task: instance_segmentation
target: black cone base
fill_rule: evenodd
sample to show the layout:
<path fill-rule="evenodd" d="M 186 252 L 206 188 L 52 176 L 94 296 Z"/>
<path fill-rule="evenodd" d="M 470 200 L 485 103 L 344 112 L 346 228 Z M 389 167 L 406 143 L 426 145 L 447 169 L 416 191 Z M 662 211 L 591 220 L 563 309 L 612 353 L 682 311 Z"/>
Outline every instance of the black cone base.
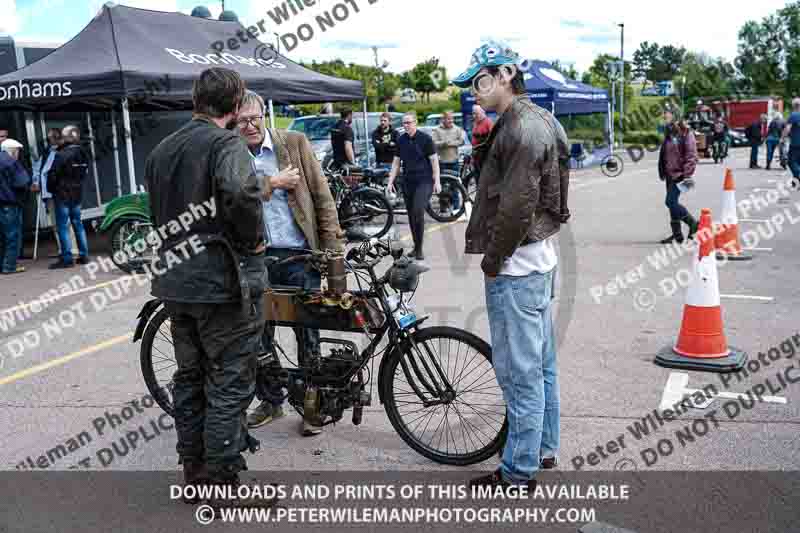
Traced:
<path fill-rule="evenodd" d="M 749 254 L 743 251 L 739 254 L 728 254 L 721 250 L 717 250 L 716 257 L 718 261 L 745 261 L 752 260 L 753 258 L 752 254 Z"/>
<path fill-rule="evenodd" d="M 740 370 L 744 367 L 747 357 L 746 352 L 732 346 L 728 347 L 730 352 L 728 356 L 716 358 L 694 358 L 686 357 L 675 352 L 672 344 L 659 351 L 655 359 L 655 363 L 661 367 L 722 373 L 732 372 Z"/>

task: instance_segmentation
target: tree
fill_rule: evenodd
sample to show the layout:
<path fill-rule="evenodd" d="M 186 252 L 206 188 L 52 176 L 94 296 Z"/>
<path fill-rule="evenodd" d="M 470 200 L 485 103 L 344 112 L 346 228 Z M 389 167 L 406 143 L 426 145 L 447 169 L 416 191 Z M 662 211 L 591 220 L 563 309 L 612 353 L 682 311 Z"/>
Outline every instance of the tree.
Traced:
<path fill-rule="evenodd" d="M 607 54 L 602 54 L 597 57 L 587 73 L 584 74 L 582 81 L 596 87 L 603 88 L 610 90 L 611 84 L 608 72 L 608 63 L 614 61 L 619 61 L 618 57 Z M 633 74 L 633 67 L 630 61 L 625 61 L 625 97 L 629 102 L 633 95 L 633 91 L 630 85 Z M 619 84 L 616 89 L 619 90 Z"/>
<path fill-rule="evenodd" d="M 782 93 L 785 87 L 787 78 L 785 69 L 787 51 L 785 45 L 788 29 L 782 17 L 774 14 L 764 18 L 761 22 L 749 21 L 743 26 L 739 33 L 738 55 L 735 61 L 735 65 L 748 82 L 744 85 L 752 92 L 765 95 L 778 92 Z"/>
<path fill-rule="evenodd" d="M 569 79 L 577 80 L 579 78 L 579 74 L 575 68 L 573 64 L 564 65 L 557 59 L 550 62 L 553 68 L 564 76 Z"/>
<path fill-rule="evenodd" d="M 667 45 L 660 48 L 657 61 L 653 67 L 652 78 L 654 82 L 672 80 L 677 74 L 681 67 L 687 52 L 684 47 L 677 48 L 671 45 Z"/>
<path fill-rule="evenodd" d="M 662 81 L 670 80 L 676 76 L 683 62 L 687 50 L 683 47 L 677 48 L 671 45 L 661 46 L 655 43 L 650 43 L 646 41 L 641 44 L 639 49 L 634 53 L 633 64 L 633 74 L 637 77 L 643 77 L 647 81 L 655 83 Z"/>
<path fill-rule="evenodd" d="M 698 98 L 716 99 L 721 98 L 729 98 L 735 95 L 737 88 L 735 83 L 736 73 L 733 65 L 720 58 L 714 59 L 703 53 L 687 53 L 684 60 L 679 76 L 682 84 L 682 77 L 686 77 L 686 86 L 680 88 L 686 98 L 686 102 L 692 107 L 691 103 Z"/>
<path fill-rule="evenodd" d="M 638 78 L 644 78 L 646 82 L 653 79 L 652 73 L 653 67 L 658 60 L 660 48 L 658 44 L 648 42 L 644 40 L 641 44 L 639 49 L 634 52 L 633 61 L 633 75 Z"/>
<path fill-rule="evenodd" d="M 784 42 L 785 50 L 785 71 L 786 75 L 784 95 L 789 98 L 800 94 L 800 2 L 796 2 L 788 5 L 780 11 L 780 16 L 784 22 L 786 38 Z"/>
<path fill-rule="evenodd" d="M 430 93 L 442 91 L 446 89 L 448 80 L 445 68 L 439 66 L 439 59 L 434 57 L 414 66 L 411 72 L 411 76 L 414 82 L 414 89 L 425 96 L 428 102 L 430 102 Z"/>

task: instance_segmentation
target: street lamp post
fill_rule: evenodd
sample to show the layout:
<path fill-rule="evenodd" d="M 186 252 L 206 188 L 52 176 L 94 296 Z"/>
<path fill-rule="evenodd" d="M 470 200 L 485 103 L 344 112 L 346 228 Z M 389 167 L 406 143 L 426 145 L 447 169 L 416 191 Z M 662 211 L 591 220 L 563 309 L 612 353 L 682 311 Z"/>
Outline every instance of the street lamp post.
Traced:
<path fill-rule="evenodd" d="M 684 75 L 682 76 L 681 91 L 681 106 L 680 115 L 682 116 L 684 112 L 685 107 L 684 98 L 685 100 L 685 96 L 686 76 Z"/>
<path fill-rule="evenodd" d="M 609 77 L 611 88 L 609 131 L 609 142 L 611 153 L 613 153 L 615 148 L 615 139 L 614 130 L 615 121 L 614 119 L 616 111 L 616 92 L 617 70 L 619 66 L 619 63 L 615 61 L 609 61 L 606 66 Z"/>
<path fill-rule="evenodd" d="M 620 103 L 619 107 L 620 115 L 620 141 L 622 142 L 624 131 L 624 101 L 625 79 L 625 67 L 624 44 L 624 23 L 617 24 L 621 30 L 621 51 L 620 55 L 621 67 L 621 80 L 622 78 L 620 93 Z"/>

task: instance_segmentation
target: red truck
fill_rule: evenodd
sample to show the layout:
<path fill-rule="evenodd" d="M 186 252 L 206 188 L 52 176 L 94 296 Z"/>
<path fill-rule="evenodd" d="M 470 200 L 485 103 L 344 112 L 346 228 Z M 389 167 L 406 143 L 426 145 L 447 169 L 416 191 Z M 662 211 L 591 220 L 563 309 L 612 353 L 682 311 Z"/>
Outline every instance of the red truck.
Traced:
<path fill-rule="evenodd" d="M 783 100 L 779 97 L 767 96 L 769 97 L 755 97 L 750 99 L 744 100 L 724 102 L 725 101 L 715 101 L 710 104 L 715 113 L 722 112 L 730 129 L 742 129 L 747 127 L 759 120 L 762 114 L 766 114 L 771 118 L 774 113 L 783 113 Z"/>

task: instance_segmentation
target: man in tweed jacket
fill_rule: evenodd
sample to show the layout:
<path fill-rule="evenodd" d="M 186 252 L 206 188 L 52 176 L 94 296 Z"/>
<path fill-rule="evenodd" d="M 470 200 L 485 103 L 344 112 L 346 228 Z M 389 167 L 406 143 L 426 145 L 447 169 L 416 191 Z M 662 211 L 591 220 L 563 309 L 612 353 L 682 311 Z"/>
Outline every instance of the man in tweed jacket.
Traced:
<path fill-rule="evenodd" d="M 344 250 L 344 234 L 339 225 L 336 207 L 327 182 L 308 140 L 302 133 L 264 128 L 264 100 L 254 92 L 247 91 L 238 116 L 237 125 L 240 133 L 247 143 L 258 175 L 264 177 L 264 218 L 268 257 L 283 259 L 306 250 Z M 283 265 L 273 265 L 268 268 L 271 285 L 298 286 L 308 289 L 318 289 L 320 285 L 319 272 L 307 271 L 303 262 Z M 253 429 L 283 416 L 283 394 L 280 386 L 275 385 L 268 391 L 257 391 L 261 403 L 248 416 L 248 426 Z M 303 365 L 307 356 L 319 356 L 319 331 L 313 329 L 295 328 L 298 350 L 298 364 Z M 262 337 L 265 350 L 270 350 L 275 329 L 267 326 Z M 320 429 L 303 422 L 303 436 L 320 434 Z"/>

